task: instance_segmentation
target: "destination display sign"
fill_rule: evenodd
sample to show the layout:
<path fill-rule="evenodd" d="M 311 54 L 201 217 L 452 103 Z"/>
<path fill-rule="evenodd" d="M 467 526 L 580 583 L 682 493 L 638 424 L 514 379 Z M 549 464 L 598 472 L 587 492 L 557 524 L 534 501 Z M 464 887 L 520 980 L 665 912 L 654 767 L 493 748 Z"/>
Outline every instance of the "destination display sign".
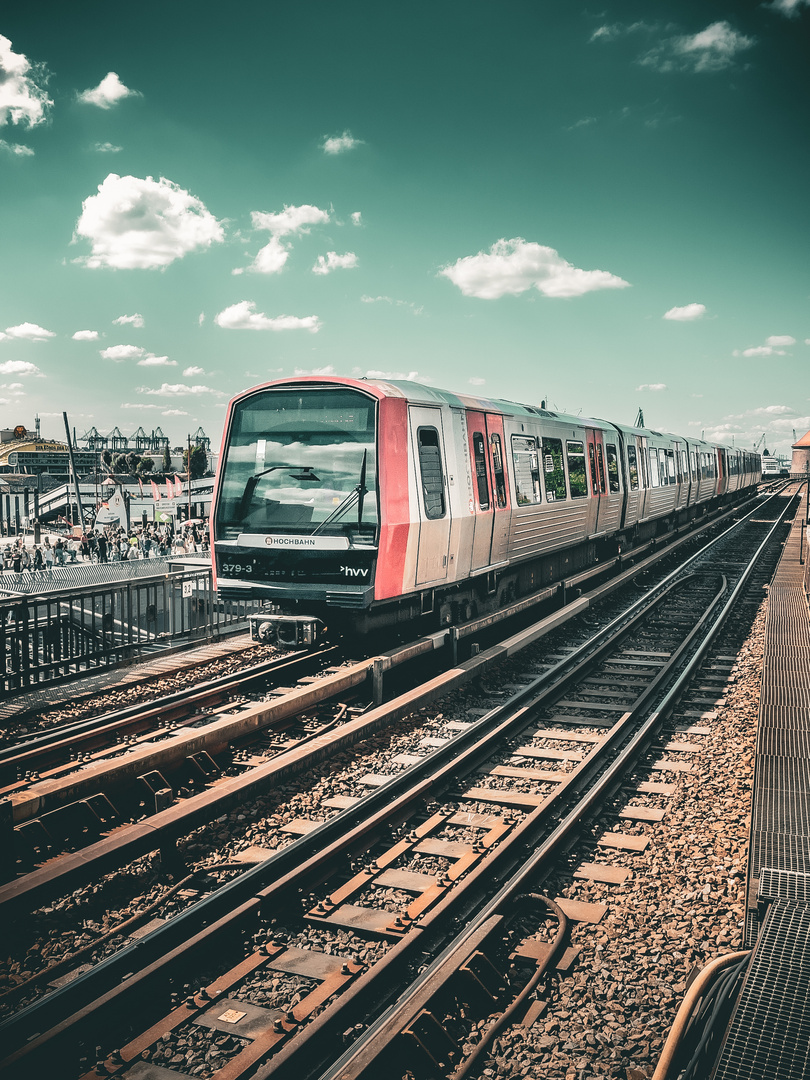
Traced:
<path fill-rule="evenodd" d="M 376 551 L 324 551 L 291 548 L 257 550 L 252 548 L 217 545 L 216 556 L 217 573 L 219 577 L 272 584 L 285 582 L 308 583 L 321 585 L 352 584 L 371 585 L 373 581 Z"/>
<path fill-rule="evenodd" d="M 350 548 L 348 536 L 295 535 L 283 534 L 243 533 L 237 537 L 237 546 L 244 547 L 269 548 L 273 550 L 346 550 Z"/>

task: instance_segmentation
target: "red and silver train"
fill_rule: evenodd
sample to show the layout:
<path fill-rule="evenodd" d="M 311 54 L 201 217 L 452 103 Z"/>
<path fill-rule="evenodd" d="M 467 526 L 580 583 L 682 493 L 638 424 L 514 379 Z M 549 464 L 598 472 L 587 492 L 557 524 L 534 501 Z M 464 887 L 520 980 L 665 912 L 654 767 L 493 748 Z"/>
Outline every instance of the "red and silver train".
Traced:
<path fill-rule="evenodd" d="M 211 516 L 216 579 L 221 596 L 266 599 L 269 613 L 254 619 L 254 636 L 288 647 L 315 643 L 325 630 L 370 633 L 420 618 L 425 630 L 450 625 L 499 608 L 618 551 L 632 546 L 755 488 L 760 478 L 760 455 L 688 438 L 509 402 L 450 393 L 416 383 L 314 376 L 279 380 L 245 391 L 230 402 Z"/>

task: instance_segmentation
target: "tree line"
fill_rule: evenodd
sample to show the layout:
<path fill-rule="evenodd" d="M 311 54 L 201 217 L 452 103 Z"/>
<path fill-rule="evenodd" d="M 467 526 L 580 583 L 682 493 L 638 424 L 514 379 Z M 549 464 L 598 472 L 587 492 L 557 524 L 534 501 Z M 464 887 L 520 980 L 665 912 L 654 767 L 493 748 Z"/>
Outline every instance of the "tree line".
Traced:
<path fill-rule="evenodd" d="M 104 449 L 101 454 L 101 462 L 115 474 L 128 474 L 134 476 L 142 476 L 156 473 L 156 463 L 153 457 L 132 452 L 114 454 L 110 449 Z M 183 450 L 182 465 L 183 471 L 190 474 L 191 479 L 199 479 L 208 473 L 208 463 L 206 451 L 202 446 L 192 446 L 189 470 L 189 449 Z M 164 475 L 172 472 L 171 458 L 168 446 L 163 451 L 161 466 Z"/>

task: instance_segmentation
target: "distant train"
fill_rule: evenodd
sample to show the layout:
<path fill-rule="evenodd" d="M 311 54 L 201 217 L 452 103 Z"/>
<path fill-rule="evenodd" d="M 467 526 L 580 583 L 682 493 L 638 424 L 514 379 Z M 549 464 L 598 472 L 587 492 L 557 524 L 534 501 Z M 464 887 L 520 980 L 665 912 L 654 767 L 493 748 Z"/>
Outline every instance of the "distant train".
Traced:
<path fill-rule="evenodd" d="M 274 381 L 241 393 L 229 405 L 211 516 L 215 573 L 221 596 L 260 598 L 270 602 L 267 615 L 254 620 L 254 636 L 287 647 L 315 644 L 325 631 L 370 633 L 415 620 L 431 630 L 491 612 L 618 551 L 627 549 L 755 488 L 762 472 L 758 454 L 678 436 L 509 402 L 455 394 L 415 383 L 312 376 Z"/>

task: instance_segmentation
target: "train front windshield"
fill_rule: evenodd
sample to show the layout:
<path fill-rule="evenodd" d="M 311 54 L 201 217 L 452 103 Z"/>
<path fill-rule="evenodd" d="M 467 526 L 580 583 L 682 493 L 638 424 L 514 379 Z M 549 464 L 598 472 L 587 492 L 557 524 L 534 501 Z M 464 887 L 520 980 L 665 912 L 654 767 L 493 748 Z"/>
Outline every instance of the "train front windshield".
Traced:
<path fill-rule="evenodd" d="M 216 536 L 222 540 L 234 540 L 240 535 L 250 533 L 346 536 L 353 542 L 374 542 L 377 526 L 376 401 L 352 390 L 337 388 L 267 390 L 253 395 L 234 406 L 220 489 L 216 520 Z"/>

